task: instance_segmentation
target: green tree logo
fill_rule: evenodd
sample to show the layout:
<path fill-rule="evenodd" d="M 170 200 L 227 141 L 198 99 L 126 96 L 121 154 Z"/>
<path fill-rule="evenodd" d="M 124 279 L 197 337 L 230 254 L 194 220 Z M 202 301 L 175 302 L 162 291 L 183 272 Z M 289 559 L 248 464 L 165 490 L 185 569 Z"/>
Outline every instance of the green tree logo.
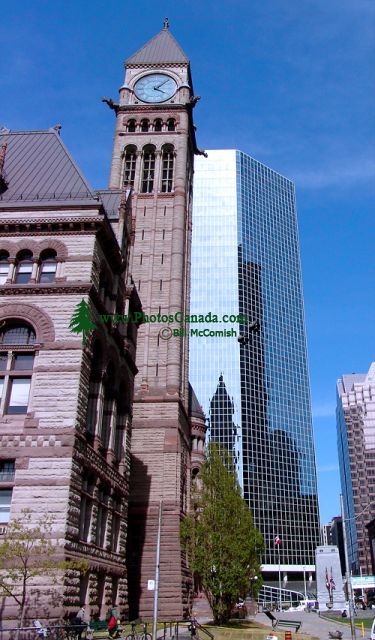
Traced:
<path fill-rule="evenodd" d="M 87 337 L 87 333 L 95 328 L 96 324 L 92 320 L 91 315 L 90 308 L 87 302 L 83 298 L 76 308 L 70 322 L 69 329 L 73 332 L 78 334 L 82 333 L 82 338 L 83 346 L 85 346 Z"/>

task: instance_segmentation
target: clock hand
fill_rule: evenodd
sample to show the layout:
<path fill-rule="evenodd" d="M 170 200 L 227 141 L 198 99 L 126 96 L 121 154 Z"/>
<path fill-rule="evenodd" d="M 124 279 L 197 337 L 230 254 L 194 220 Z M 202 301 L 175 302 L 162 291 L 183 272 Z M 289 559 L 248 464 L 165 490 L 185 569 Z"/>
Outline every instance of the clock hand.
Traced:
<path fill-rule="evenodd" d="M 169 77 L 168 79 L 164 81 L 160 84 L 154 87 L 154 89 L 158 89 L 169 81 Z"/>

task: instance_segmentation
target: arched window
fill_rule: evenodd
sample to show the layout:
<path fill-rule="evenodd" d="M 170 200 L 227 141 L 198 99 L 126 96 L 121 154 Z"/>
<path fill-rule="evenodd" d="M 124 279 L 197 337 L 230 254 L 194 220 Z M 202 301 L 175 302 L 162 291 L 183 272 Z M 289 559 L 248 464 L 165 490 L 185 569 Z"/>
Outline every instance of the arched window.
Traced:
<path fill-rule="evenodd" d="M 174 159 L 174 147 L 171 145 L 165 145 L 162 150 L 162 173 L 161 192 L 172 192 L 173 188 L 173 181 Z"/>
<path fill-rule="evenodd" d="M 162 124 L 163 124 L 161 119 L 156 119 L 154 123 L 154 131 L 157 132 L 161 132 L 162 130 Z"/>
<path fill-rule="evenodd" d="M 9 268 L 9 255 L 8 253 L 4 251 L 5 252 L 0 252 L 0 285 L 4 285 L 6 281 L 8 276 Z"/>
<path fill-rule="evenodd" d="M 141 188 L 141 193 L 150 193 L 153 191 L 155 170 L 155 148 L 150 145 L 143 148 L 143 170 Z"/>
<path fill-rule="evenodd" d="M 149 120 L 145 119 L 141 121 L 141 132 L 148 132 L 149 130 Z"/>
<path fill-rule="evenodd" d="M 0 332 L 0 415 L 9 414 L 26 414 L 28 407 L 34 358 L 34 350 L 29 346 L 34 344 L 36 339 L 35 333 L 31 326 L 25 323 L 17 322 L 7 322 Z"/>
<path fill-rule="evenodd" d="M 175 120 L 172 118 L 171 118 L 167 120 L 167 130 L 170 131 L 175 131 Z"/>
<path fill-rule="evenodd" d="M 28 251 L 23 251 L 18 254 L 17 259 L 17 264 L 16 271 L 15 282 L 19 284 L 26 284 L 30 282 L 32 272 L 33 262 L 33 256 L 32 252 Z"/>
<path fill-rule="evenodd" d="M 136 130 L 136 121 L 133 119 L 132 119 L 128 121 L 127 127 L 127 131 L 130 132 L 135 132 Z"/>
<path fill-rule="evenodd" d="M 136 167 L 136 148 L 134 145 L 130 145 L 125 148 L 124 153 L 124 185 L 134 186 L 135 173 Z"/>
<path fill-rule="evenodd" d="M 49 283 L 55 281 L 57 265 L 56 254 L 55 250 L 49 250 L 47 249 L 41 253 L 40 259 L 39 276 L 39 283 Z"/>

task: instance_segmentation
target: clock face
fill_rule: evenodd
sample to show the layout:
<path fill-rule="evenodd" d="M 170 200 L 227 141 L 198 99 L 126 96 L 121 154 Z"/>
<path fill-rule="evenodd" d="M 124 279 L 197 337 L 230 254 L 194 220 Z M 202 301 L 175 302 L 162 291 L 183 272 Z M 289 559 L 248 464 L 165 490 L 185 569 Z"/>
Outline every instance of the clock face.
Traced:
<path fill-rule="evenodd" d="M 144 76 L 136 82 L 134 89 L 137 97 L 144 102 L 155 103 L 164 102 L 173 96 L 177 89 L 177 85 L 173 78 L 164 74 L 155 73 Z"/>

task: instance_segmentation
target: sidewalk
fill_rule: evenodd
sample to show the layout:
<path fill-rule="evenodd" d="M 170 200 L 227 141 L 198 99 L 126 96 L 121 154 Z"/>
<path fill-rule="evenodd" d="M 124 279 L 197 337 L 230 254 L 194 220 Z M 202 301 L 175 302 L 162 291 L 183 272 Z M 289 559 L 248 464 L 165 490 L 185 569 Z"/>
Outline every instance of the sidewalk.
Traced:
<path fill-rule="evenodd" d="M 285 611 L 278 615 L 275 611 L 274 616 L 283 620 L 289 619 L 302 621 L 302 625 L 298 633 L 305 633 L 323 640 L 329 640 L 329 633 L 338 630 L 343 633 L 343 640 L 351 640 L 351 633 L 350 624 L 346 624 L 334 621 L 329 621 L 320 617 L 316 612 Z M 270 620 L 262 613 L 257 613 L 254 620 L 271 628 Z M 280 640 L 284 639 L 285 627 L 274 630 Z M 357 640 L 362 640 L 361 629 L 356 629 Z M 365 640 L 370 639 L 370 630 L 365 628 Z"/>

